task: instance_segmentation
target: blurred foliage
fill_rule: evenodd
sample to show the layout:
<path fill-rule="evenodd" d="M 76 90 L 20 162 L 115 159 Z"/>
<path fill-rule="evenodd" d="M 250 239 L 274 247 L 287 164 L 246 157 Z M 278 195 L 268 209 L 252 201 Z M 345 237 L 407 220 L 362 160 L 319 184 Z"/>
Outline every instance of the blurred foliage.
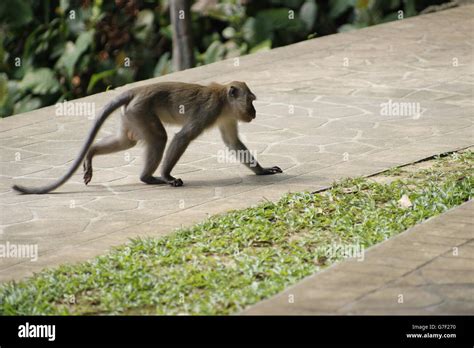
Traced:
<path fill-rule="evenodd" d="M 168 11 L 168 0 L 114 0 L 67 0 L 55 1 L 1 0 L 0 7 L 0 117 L 24 112 L 65 100 L 73 99 L 136 81 L 166 74 L 172 72 L 171 56 L 172 34 Z M 225 59 L 270 49 L 315 37 L 359 28 L 396 19 L 415 15 L 427 6 L 447 2 L 442 0 L 262 0 L 195 0 L 192 7 L 194 43 L 197 66 Z"/>

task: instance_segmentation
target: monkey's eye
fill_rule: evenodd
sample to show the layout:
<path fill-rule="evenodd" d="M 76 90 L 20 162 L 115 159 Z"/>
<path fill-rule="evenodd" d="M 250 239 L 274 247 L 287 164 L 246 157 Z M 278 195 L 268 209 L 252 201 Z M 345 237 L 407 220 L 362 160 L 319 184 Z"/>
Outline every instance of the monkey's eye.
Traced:
<path fill-rule="evenodd" d="M 238 89 L 234 86 L 232 86 L 229 88 L 229 92 L 228 93 L 230 97 L 236 97 L 238 93 Z"/>

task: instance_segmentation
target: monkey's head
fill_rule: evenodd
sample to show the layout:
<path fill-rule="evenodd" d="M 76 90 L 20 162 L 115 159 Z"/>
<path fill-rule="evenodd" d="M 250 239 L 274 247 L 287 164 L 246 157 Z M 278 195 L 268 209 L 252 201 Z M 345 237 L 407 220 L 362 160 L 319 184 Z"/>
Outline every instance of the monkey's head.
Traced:
<path fill-rule="evenodd" d="M 252 101 L 256 100 L 256 96 L 251 92 L 247 85 L 244 82 L 234 81 L 227 85 L 227 97 L 230 108 L 233 115 L 239 120 L 246 122 L 251 122 L 256 116 L 256 111 Z"/>

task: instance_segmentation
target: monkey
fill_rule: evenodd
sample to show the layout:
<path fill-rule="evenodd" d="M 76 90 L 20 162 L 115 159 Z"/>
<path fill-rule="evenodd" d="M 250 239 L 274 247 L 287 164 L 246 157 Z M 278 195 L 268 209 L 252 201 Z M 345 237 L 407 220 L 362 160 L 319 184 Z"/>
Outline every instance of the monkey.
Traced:
<path fill-rule="evenodd" d="M 239 160 L 257 175 L 269 175 L 283 172 L 278 166 L 262 167 L 251 154 L 239 137 L 238 121 L 250 123 L 257 116 L 253 101 L 257 99 L 245 82 L 234 81 L 225 85 L 213 83 L 206 86 L 179 82 L 162 82 L 130 89 L 117 96 L 104 106 L 92 127 L 78 155 L 69 169 L 61 178 L 46 186 L 31 188 L 15 185 L 11 188 L 23 194 L 44 194 L 56 189 L 68 181 L 83 162 L 83 179 L 86 186 L 91 181 L 93 172 L 92 161 L 94 156 L 108 154 L 129 149 L 140 141 L 144 143 L 145 151 L 145 164 L 139 179 L 146 184 L 166 184 L 176 187 L 182 186 L 184 181 L 171 175 L 172 170 L 191 142 L 205 130 L 215 126 L 219 129 L 224 144 L 230 149 L 245 154 Z M 106 137 L 94 144 L 95 137 L 108 117 L 121 107 L 121 118 L 117 134 Z M 176 133 L 167 148 L 159 177 L 153 175 L 162 160 L 168 138 L 163 124 L 173 124 L 181 126 L 180 130 Z"/>

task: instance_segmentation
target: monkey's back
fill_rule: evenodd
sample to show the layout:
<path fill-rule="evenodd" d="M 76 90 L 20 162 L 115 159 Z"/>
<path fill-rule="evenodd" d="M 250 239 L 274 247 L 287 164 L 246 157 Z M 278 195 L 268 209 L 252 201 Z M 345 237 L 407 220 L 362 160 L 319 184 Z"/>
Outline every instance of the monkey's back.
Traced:
<path fill-rule="evenodd" d="M 201 118 L 206 119 L 217 117 L 222 108 L 222 101 L 219 95 L 226 87 L 216 84 L 208 86 L 179 82 L 162 82 L 154 84 L 135 88 L 130 91 L 135 95 L 129 107 L 136 108 L 153 109 L 162 122 L 172 124 L 184 124 L 189 119 Z"/>

